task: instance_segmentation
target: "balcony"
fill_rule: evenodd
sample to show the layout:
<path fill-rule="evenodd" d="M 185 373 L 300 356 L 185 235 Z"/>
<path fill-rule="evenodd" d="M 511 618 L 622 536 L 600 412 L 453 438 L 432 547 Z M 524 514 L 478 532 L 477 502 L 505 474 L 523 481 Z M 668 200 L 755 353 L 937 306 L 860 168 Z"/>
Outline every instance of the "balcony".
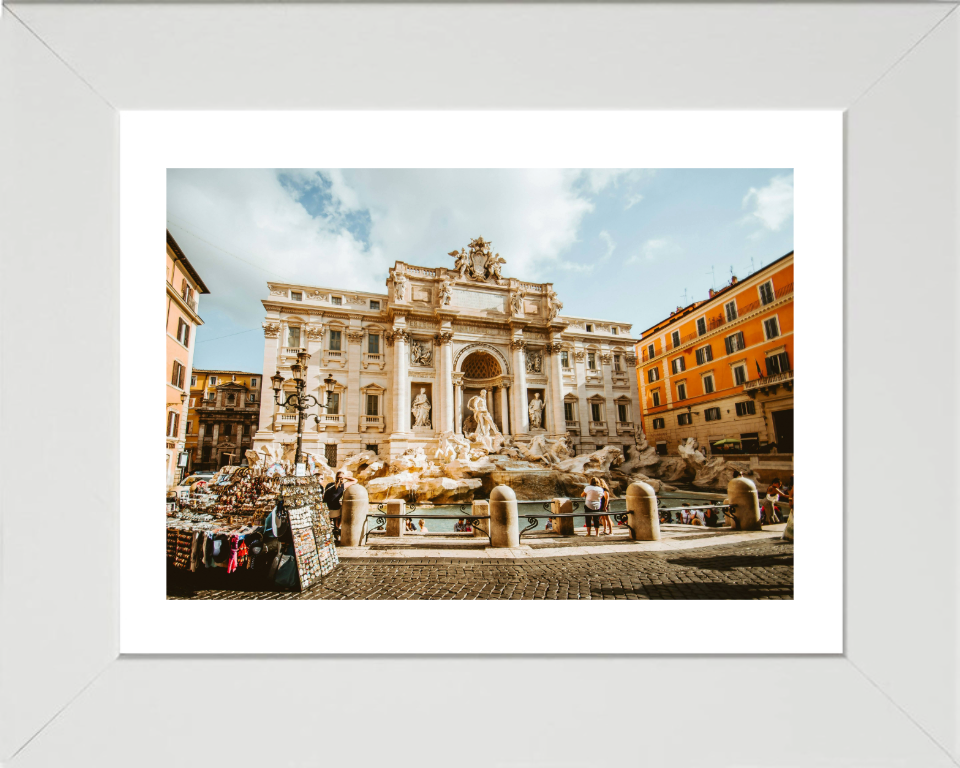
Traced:
<path fill-rule="evenodd" d="M 347 353 L 340 350 L 325 350 L 323 352 L 323 363 L 325 367 L 337 365 L 342 368 L 346 367 L 347 357 Z"/>
<path fill-rule="evenodd" d="M 275 431 L 280 431 L 284 425 L 290 425 L 296 427 L 297 423 L 297 413 L 295 412 L 280 412 L 275 415 L 274 428 Z"/>
<path fill-rule="evenodd" d="M 295 359 L 300 352 L 307 351 L 302 347 L 283 347 L 281 350 L 281 356 L 284 358 Z"/>
<path fill-rule="evenodd" d="M 771 394 L 775 394 L 781 385 L 790 392 L 793 388 L 794 372 L 790 371 L 774 374 L 744 383 L 744 393 L 754 397 L 759 393 L 766 395 Z"/>
<path fill-rule="evenodd" d="M 344 429 L 345 418 L 343 414 L 321 414 L 317 423 L 317 431 L 338 431 Z"/>
<path fill-rule="evenodd" d="M 608 434 L 607 426 L 605 421 L 591 421 L 589 424 L 589 431 L 591 435 L 596 435 L 601 434 L 605 435 Z"/>
<path fill-rule="evenodd" d="M 381 415 L 360 415 L 360 431 L 378 431 L 382 432 L 384 429 L 384 417 Z"/>
<path fill-rule="evenodd" d="M 578 435 L 580 434 L 580 428 L 579 421 L 575 420 L 566 420 L 566 432 Z"/>
<path fill-rule="evenodd" d="M 629 387 L 629 374 L 624 371 L 614 371 L 612 374 L 612 382 L 615 387 Z"/>
<path fill-rule="evenodd" d="M 616 428 L 617 435 L 633 434 L 635 431 L 635 425 L 631 422 L 621 422 L 617 421 Z"/>
<path fill-rule="evenodd" d="M 585 385 L 602 386 L 603 382 L 603 379 L 601 371 L 597 369 L 587 369 L 585 372 Z"/>
<path fill-rule="evenodd" d="M 384 370 L 386 363 L 386 356 L 382 353 L 363 353 L 362 364 L 363 369 L 367 369 L 372 365 L 375 367 L 379 367 L 380 370 Z"/>

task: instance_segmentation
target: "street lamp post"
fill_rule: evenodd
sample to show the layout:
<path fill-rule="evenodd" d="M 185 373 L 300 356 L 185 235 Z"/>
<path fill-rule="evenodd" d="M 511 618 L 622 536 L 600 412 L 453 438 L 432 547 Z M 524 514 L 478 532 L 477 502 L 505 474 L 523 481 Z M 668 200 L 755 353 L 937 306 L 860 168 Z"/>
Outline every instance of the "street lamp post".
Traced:
<path fill-rule="evenodd" d="M 300 351 L 297 355 L 297 361 L 291 365 L 292 378 L 296 391 L 287 395 L 283 401 L 280 400 L 280 392 L 285 380 L 278 371 L 271 379 L 275 395 L 275 404 L 287 408 L 295 408 L 297 412 L 297 443 L 295 461 L 295 466 L 302 462 L 302 439 L 303 417 L 306 411 L 315 404 L 320 409 L 326 409 L 328 405 L 320 402 L 316 397 L 310 394 L 305 394 L 307 364 L 310 356 L 304 351 Z M 332 393 L 336 384 L 335 380 L 329 374 L 324 381 L 326 393 Z M 318 422 L 320 417 L 315 417 Z"/>

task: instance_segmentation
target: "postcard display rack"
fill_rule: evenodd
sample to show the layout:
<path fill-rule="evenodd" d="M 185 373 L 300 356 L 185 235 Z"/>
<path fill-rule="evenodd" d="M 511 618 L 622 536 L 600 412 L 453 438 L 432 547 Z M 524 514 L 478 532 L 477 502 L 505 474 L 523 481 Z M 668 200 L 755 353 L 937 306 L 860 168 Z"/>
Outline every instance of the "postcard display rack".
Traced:
<path fill-rule="evenodd" d="M 288 545 L 289 553 L 294 557 L 301 590 L 312 586 L 336 568 L 339 562 L 334 541 L 334 528 L 322 503 L 323 487 L 320 476 L 289 477 L 274 473 L 267 474 L 245 467 L 225 467 L 204 489 L 183 499 L 178 510 L 167 512 L 167 559 L 175 568 L 194 571 L 212 563 L 204 554 L 203 535 L 237 536 L 241 544 L 245 536 L 263 532 L 270 513 L 276 511 L 276 520 L 269 521 L 272 530 L 282 530 L 284 517 L 289 521 L 289 535 L 281 534 L 281 541 Z M 230 571 L 255 567 L 255 558 L 241 545 L 239 562 Z"/>

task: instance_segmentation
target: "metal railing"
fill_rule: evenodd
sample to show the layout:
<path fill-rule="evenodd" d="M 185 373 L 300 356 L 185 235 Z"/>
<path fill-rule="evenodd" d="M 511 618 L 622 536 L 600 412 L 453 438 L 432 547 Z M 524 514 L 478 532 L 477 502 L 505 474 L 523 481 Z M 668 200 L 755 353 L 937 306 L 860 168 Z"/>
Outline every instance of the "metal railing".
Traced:
<path fill-rule="evenodd" d="M 794 372 L 792 371 L 783 372 L 766 376 L 759 379 L 748 381 L 744 383 L 744 392 L 755 389 L 783 383 L 794 380 Z"/>
<path fill-rule="evenodd" d="M 406 506 L 412 511 L 408 514 L 391 515 L 384 511 L 385 502 L 378 504 L 378 512 L 367 514 L 363 526 L 363 530 L 361 538 L 361 545 L 366 546 L 369 535 L 379 530 L 386 531 L 386 521 L 390 519 L 411 519 L 418 518 L 426 521 L 433 520 L 465 520 L 475 529 L 486 535 L 492 547 L 492 538 L 489 528 L 485 529 L 479 525 L 479 520 L 489 520 L 491 516 L 487 515 L 478 516 L 466 511 L 472 504 L 462 504 L 458 506 L 464 514 L 456 515 L 434 515 L 414 514 L 416 507 L 415 503 L 407 502 Z M 371 517 L 377 522 L 376 526 L 368 530 L 367 525 Z M 415 531 L 410 533 L 415 535 Z"/>
<path fill-rule="evenodd" d="M 672 513 L 694 512 L 700 510 L 706 510 L 711 509 L 720 511 L 724 509 L 724 516 L 729 515 L 734 523 L 733 527 L 739 530 L 739 523 L 735 514 L 732 510 L 736 507 L 730 503 L 726 505 L 720 504 L 693 506 L 667 507 L 661 507 L 659 497 L 657 498 L 658 508 L 658 514 L 662 516 L 665 513 L 669 513 L 672 520 Z M 718 515 L 716 523 L 717 527 L 723 521 Z"/>

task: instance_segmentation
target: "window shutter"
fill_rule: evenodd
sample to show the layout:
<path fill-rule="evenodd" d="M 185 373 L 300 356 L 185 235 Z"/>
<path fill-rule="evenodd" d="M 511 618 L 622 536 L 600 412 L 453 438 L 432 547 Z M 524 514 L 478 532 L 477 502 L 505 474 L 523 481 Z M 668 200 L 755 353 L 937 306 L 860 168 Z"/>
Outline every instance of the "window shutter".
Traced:
<path fill-rule="evenodd" d="M 743 333 L 742 331 L 735 334 L 738 342 L 738 349 L 745 349 L 745 343 Z"/>
<path fill-rule="evenodd" d="M 765 361 L 766 363 L 766 371 L 768 376 L 769 376 L 777 372 L 776 369 L 776 362 L 775 358 L 768 357 Z"/>
<path fill-rule="evenodd" d="M 732 341 L 732 337 L 728 337 L 724 339 L 726 354 L 732 354 L 733 350 Z"/>
<path fill-rule="evenodd" d="M 779 355 L 781 372 L 786 372 L 791 370 L 790 365 L 788 352 L 784 352 Z"/>
<path fill-rule="evenodd" d="M 712 346 L 708 346 L 705 351 L 706 353 L 706 360 L 708 361 L 713 361 Z"/>

